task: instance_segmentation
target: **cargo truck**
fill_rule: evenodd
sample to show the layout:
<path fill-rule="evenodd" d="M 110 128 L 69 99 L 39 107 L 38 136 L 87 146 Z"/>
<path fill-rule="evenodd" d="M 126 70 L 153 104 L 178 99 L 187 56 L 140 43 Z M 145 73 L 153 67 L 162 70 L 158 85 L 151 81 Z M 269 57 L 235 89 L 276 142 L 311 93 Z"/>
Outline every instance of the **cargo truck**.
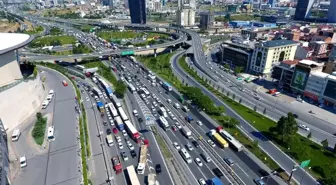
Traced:
<path fill-rule="evenodd" d="M 185 136 L 185 137 L 189 139 L 191 136 L 191 131 L 187 126 L 183 126 L 182 128 L 182 132 Z"/>
<path fill-rule="evenodd" d="M 110 160 L 112 160 L 114 171 L 115 169 L 116 174 L 120 174 L 122 171 L 122 165 L 120 161 L 119 156 L 115 156 Z"/>
<path fill-rule="evenodd" d="M 104 104 L 102 102 L 98 101 L 97 104 L 97 106 L 100 111 L 100 112 L 104 112 Z"/>

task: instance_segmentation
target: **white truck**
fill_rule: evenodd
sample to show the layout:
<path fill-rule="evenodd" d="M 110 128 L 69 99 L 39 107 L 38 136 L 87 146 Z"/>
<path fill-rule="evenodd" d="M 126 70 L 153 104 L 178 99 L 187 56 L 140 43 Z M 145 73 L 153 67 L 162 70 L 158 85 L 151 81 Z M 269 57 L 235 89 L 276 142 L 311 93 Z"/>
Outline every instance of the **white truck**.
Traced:
<path fill-rule="evenodd" d="M 182 129 L 182 131 L 185 136 L 185 137 L 189 139 L 191 136 L 191 131 L 187 126 L 183 126 Z"/>
<path fill-rule="evenodd" d="M 155 181 L 155 174 L 151 173 L 149 174 L 148 175 L 148 180 L 147 184 L 150 185 L 159 185 L 159 183 L 156 179 Z"/>
<path fill-rule="evenodd" d="M 106 137 L 106 139 L 108 146 L 112 146 L 113 144 L 113 139 L 111 134 L 108 134 Z"/>

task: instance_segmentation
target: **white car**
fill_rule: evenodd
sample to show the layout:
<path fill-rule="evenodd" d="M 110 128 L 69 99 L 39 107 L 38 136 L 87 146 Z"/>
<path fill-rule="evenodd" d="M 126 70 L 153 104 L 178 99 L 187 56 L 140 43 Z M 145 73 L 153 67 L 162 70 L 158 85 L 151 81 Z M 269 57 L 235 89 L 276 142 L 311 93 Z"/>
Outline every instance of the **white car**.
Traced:
<path fill-rule="evenodd" d="M 125 136 L 127 136 L 127 132 L 124 130 L 122 130 L 122 134 Z"/>
<path fill-rule="evenodd" d="M 198 180 L 199 184 L 202 185 L 206 185 L 206 181 L 202 178 Z"/>
<path fill-rule="evenodd" d="M 200 126 L 202 126 L 203 125 L 201 121 L 196 121 L 196 123 Z"/>
<path fill-rule="evenodd" d="M 307 131 L 310 131 L 310 128 L 303 124 L 299 124 L 299 127 Z"/>
<path fill-rule="evenodd" d="M 27 166 L 27 159 L 25 155 L 21 157 L 20 158 L 20 167 L 23 168 Z"/>
<path fill-rule="evenodd" d="M 302 99 L 300 98 L 297 98 L 297 101 L 302 103 L 306 102 Z"/>
<path fill-rule="evenodd" d="M 174 142 L 173 144 L 176 149 L 178 150 L 182 149 L 181 148 L 177 142 Z"/>
<path fill-rule="evenodd" d="M 211 140 L 206 141 L 209 142 L 207 143 L 213 147 L 215 147 L 216 146 L 214 142 Z"/>
<path fill-rule="evenodd" d="M 174 115 L 172 118 L 175 122 L 177 119 Z"/>
<path fill-rule="evenodd" d="M 118 145 L 119 149 L 123 149 L 123 146 L 121 142 L 119 142 Z"/>
<path fill-rule="evenodd" d="M 203 165 L 202 160 L 201 162 L 200 158 L 195 158 L 195 162 L 198 166 L 202 167 Z"/>
<path fill-rule="evenodd" d="M 183 127 L 179 124 L 181 123 L 176 122 L 175 124 L 178 129 L 181 129 Z"/>
<path fill-rule="evenodd" d="M 118 143 L 121 143 L 121 139 L 120 136 L 117 136 L 115 137 Z"/>
<path fill-rule="evenodd" d="M 130 143 L 129 145 L 128 143 L 128 146 L 130 150 L 134 150 L 134 146 Z"/>
<path fill-rule="evenodd" d="M 187 144 L 186 145 L 187 149 L 190 151 L 192 151 L 194 149 L 190 143 L 189 143 Z"/>

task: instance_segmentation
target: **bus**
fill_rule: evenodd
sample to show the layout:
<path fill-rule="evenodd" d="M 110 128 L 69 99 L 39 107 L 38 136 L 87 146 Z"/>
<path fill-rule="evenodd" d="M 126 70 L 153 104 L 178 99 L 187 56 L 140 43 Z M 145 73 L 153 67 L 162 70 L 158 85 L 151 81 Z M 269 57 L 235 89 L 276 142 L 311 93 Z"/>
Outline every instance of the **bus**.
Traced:
<path fill-rule="evenodd" d="M 121 106 L 121 104 L 119 100 L 116 96 L 112 94 L 111 96 L 110 94 L 110 98 L 111 98 L 113 103 L 116 108 L 122 107 Z"/>
<path fill-rule="evenodd" d="M 75 65 L 75 68 L 80 69 L 78 70 L 82 71 L 86 68 L 84 66 L 80 65 Z"/>
<path fill-rule="evenodd" d="M 102 97 L 102 93 L 97 87 L 93 87 L 92 90 L 93 93 L 100 97 Z"/>
<path fill-rule="evenodd" d="M 113 117 L 117 117 L 118 115 L 117 109 L 114 107 L 112 103 L 108 103 L 108 106 L 111 113 Z"/>
<path fill-rule="evenodd" d="M 141 89 L 145 94 L 145 95 L 149 96 L 150 95 L 149 91 L 145 88 L 141 88 Z"/>
<path fill-rule="evenodd" d="M 54 126 L 50 126 L 48 129 L 48 132 L 47 137 L 48 141 L 54 141 L 55 140 L 54 133 Z"/>
<path fill-rule="evenodd" d="M 159 119 L 160 123 L 162 127 L 166 132 L 167 128 L 169 128 L 169 125 L 167 120 L 162 116 L 160 116 Z"/>
<path fill-rule="evenodd" d="M 129 120 L 125 112 L 122 107 L 119 107 L 118 110 L 121 117 L 123 121 L 125 121 Z"/>
<path fill-rule="evenodd" d="M 192 163 L 192 160 L 190 155 L 185 148 L 183 148 L 179 151 L 182 157 L 186 162 L 187 163 L 189 164 Z"/>
<path fill-rule="evenodd" d="M 138 143 L 140 143 L 140 135 L 139 133 L 131 122 L 131 121 L 128 120 L 124 122 L 126 126 L 126 128 L 128 132 L 131 136 L 133 140 L 134 140 Z"/>
<path fill-rule="evenodd" d="M 140 184 L 139 180 L 135 171 L 135 169 L 133 165 L 129 166 L 126 168 L 126 170 L 128 175 L 128 179 L 130 183 L 130 185 L 140 185 Z"/>
<path fill-rule="evenodd" d="M 108 96 L 110 96 L 114 93 L 113 92 L 111 88 L 108 84 L 107 82 L 100 78 L 97 78 L 98 80 L 101 84 L 105 91 Z"/>
<path fill-rule="evenodd" d="M 160 115 L 166 118 L 167 116 L 168 118 L 167 112 L 165 108 L 166 107 L 160 107 L 159 112 Z"/>
<path fill-rule="evenodd" d="M 163 88 L 168 91 L 172 91 L 172 87 L 169 83 L 165 82 L 162 84 L 162 86 Z"/>
<path fill-rule="evenodd" d="M 147 149 L 148 151 L 147 145 L 142 145 L 140 149 L 140 153 L 139 160 L 137 168 L 137 173 L 140 174 L 144 174 L 145 170 L 145 168 L 147 160 Z"/>
<path fill-rule="evenodd" d="M 128 85 L 129 90 L 133 93 L 137 90 L 135 88 L 130 82 Z"/>
<path fill-rule="evenodd" d="M 230 146 L 229 145 L 227 141 L 219 134 L 217 133 L 215 129 L 211 129 L 213 130 L 210 130 L 209 134 L 213 137 L 214 141 L 215 139 L 216 141 L 222 148 L 226 148 Z"/>
<path fill-rule="evenodd" d="M 124 124 L 122 120 L 119 116 L 115 117 L 114 116 L 115 123 L 117 127 L 118 127 L 120 131 L 124 130 Z"/>
<path fill-rule="evenodd" d="M 243 145 L 230 134 L 223 129 L 224 128 L 220 126 L 216 128 L 218 133 L 229 142 L 229 145 L 235 150 L 239 152 L 239 151 L 243 150 Z"/>

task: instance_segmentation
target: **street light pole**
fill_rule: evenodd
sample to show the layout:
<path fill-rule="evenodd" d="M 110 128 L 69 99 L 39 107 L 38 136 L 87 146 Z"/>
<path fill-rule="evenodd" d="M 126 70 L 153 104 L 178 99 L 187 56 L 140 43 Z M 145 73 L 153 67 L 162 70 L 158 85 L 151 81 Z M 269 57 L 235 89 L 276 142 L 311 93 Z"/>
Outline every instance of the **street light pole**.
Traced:
<path fill-rule="evenodd" d="M 297 165 L 293 166 L 290 176 L 288 182 L 290 182 L 294 172 L 294 171 L 298 170 L 295 168 L 298 166 L 295 166 Z"/>

